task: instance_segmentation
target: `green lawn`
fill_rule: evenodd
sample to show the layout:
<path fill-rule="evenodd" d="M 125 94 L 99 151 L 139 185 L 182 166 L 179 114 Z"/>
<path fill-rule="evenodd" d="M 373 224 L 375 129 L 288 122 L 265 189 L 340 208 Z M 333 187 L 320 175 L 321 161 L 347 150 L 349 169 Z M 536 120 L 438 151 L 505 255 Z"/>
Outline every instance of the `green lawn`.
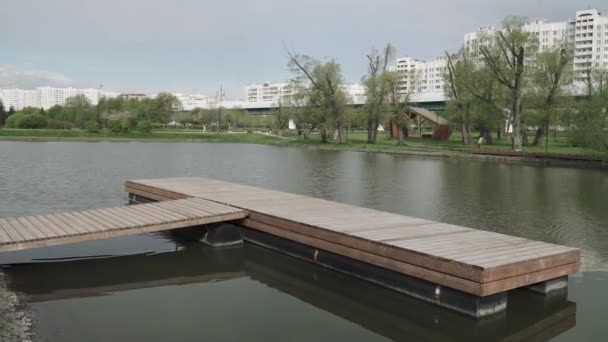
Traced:
<path fill-rule="evenodd" d="M 428 139 L 413 138 L 407 139 L 403 145 L 397 145 L 396 141 L 390 139 L 387 132 L 379 132 L 376 144 L 370 145 L 366 143 L 367 135 L 365 131 L 356 131 L 348 133 L 348 141 L 342 144 L 333 143 L 321 144 L 319 134 L 313 134 L 306 140 L 299 138 L 292 133 L 286 133 L 283 138 L 257 133 L 234 132 L 230 133 L 203 132 L 195 130 L 175 129 L 158 129 L 146 134 L 135 131 L 113 133 L 108 131 L 92 132 L 77 129 L 67 130 L 35 129 L 31 130 L 23 129 L 0 129 L 0 140 L 69 140 L 92 141 L 102 140 L 119 141 L 184 141 L 207 142 L 268 144 L 290 146 L 306 146 L 326 149 L 400 153 L 429 153 L 447 155 L 463 155 L 477 146 L 473 145 L 463 145 L 460 140 L 460 134 L 456 131 L 449 141 L 436 141 Z M 549 141 L 549 152 L 588 155 L 600 155 L 591 149 L 576 147 L 569 144 L 568 137 L 561 135 L 556 136 L 551 135 Z M 483 150 L 492 150 L 507 151 L 511 149 L 510 140 L 502 139 L 491 145 L 483 145 Z M 544 146 L 528 146 L 525 151 L 534 152 L 544 152 Z"/>

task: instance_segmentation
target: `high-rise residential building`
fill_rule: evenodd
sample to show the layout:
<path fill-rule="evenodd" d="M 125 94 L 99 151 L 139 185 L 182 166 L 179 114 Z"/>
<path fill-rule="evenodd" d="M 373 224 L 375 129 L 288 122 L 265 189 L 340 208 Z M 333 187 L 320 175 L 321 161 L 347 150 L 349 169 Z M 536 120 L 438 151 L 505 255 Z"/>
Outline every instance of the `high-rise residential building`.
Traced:
<path fill-rule="evenodd" d="M 531 33 L 537 40 L 538 52 L 560 46 L 570 49 L 573 53 L 573 75 L 575 80 L 580 80 L 586 77 L 589 70 L 596 68 L 608 69 L 608 17 L 593 9 L 577 11 L 574 19 L 560 22 L 549 22 L 539 18 L 528 19 L 523 26 L 524 30 Z M 477 52 L 480 46 L 489 45 L 497 31 L 502 28 L 499 26 L 482 26 L 477 31 L 464 34 L 464 48 L 470 52 Z"/>
<path fill-rule="evenodd" d="M 570 21 L 569 25 L 574 36 L 574 69 L 575 77 L 579 79 L 585 78 L 589 69 L 598 68 L 608 70 L 608 16 L 602 16 L 597 10 L 591 9 L 576 12 L 576 19 Z"/>
<path fill-rule="evenodd" d="M 432 93 L 444 94 L 445 74 L 447 66 L 447 61 L 446 57 L 438 57 L 430 61 L 423 61 L 408 57 L 403 58 L 398 58 L 395 65 L 391 66 L 390 70 L 398 72 L 398 82 L 397 87 L 401 95 L 409 94 Z"/>
<path fill-rule="evenodd" d="M 100 97 L 116 97 L 116 93 L 110 92 L 103 92 L 99 89 L 89 88 L 84 89 L 74 88 L 65 88 L 39 87 L 32 90 L 22 89 L 0 89 L 0 99 L 7 108 L 11 106 L 18 110 L 28 107 L 32 107 L 48 109 L 55 105 L 64 105 L 66 100 L 70 97 L 79 95 L 83 95 L 94 105 L 98 103 Z"/>
<path fill-rule="evenodd" d="M 247 85 L 244 89 L 245 93 L 245 102 L 268 102 L 287 101 L 291 99 L 292 92 L 293 90 L 289 82 L 266 82 L 264 83 Z"/>
<path fill-rule="evenodd" d="M 291 100 L 293 93 L 293 89 L 290 83 L 286 82 L 264 82 L 266 83 L 252 84 L 244 87 L 245 102 L 248 103 L 264 102 L 277 104 L 280 101 L 286 103 Z M 348 97 L 351 103 L 361 103 L 365 102 L 365 89 L 363 85 L 355 83 L 356 84 L 351 84 L 343 85 L 343 89 Z"/>

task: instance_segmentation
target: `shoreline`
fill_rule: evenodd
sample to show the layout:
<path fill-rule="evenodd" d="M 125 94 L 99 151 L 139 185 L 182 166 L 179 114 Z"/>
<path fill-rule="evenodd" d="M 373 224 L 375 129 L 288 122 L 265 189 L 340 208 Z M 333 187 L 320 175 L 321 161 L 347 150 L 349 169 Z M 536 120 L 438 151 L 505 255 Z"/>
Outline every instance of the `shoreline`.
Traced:
<path fill-rule="evenodd" d="M 291 139 L 261 134 L 254 134 L 255 139 L 238 139 L 239 136 L 247 138 L 249 134 L 224 134 L 214 137 L 214 133 L 210 133 L 196 138 L 188 137 L 149 137 L 91 136 L 15 135 L 0 135 L 0 141 L 27 142 L 144 142 L 189 143 L 198 143 L 253 144 L 282 147 L 303 148 L 326 151 L 343 151 L 405 155 L 434 158 L 445 158 L 466 159 L 480 161 L 529 164 L 534 165 L 604 169 L 608 169 L 608 160 L 603 160 L 584 155 L 571 155 L 577 158 L 562 158 L 557 154 L 541 157 L 536 154 L 516 156 L 500 151 L 493 151 L 485 148 L 481 154 L 455 148 L 427 146 L 417 146 L 405 145 L 401 147 L 394 146 L 389 148 L 377 145 L 325 144 L 314 142 Z M 227 136 L 238 137 L 235 139 L 226 139 Z"/>
<path fill-rule="evenodd" d="M 0 340 L 6 342 L 25 342 L 34 341 L 35 337 L 33 329 L 34 323 L 31 312 L 29 312 L 25 301 L 17 294 L 8 289 L 6 282 L 6 276 L 0 269 Z"/>

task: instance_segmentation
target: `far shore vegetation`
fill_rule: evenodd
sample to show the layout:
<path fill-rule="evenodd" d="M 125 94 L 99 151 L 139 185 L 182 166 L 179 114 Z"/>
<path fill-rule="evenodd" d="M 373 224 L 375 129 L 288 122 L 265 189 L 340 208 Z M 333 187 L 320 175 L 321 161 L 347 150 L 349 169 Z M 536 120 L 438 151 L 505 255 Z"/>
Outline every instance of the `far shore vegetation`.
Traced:
<path fill-rule="evenodd" d="M 566 45 L 553 49 L 538 50 L 536 39 L 522 29 L 522 18 L 510 17 L 504 20 L 503 29 L 493 36 L 484 37 L 485 44 L 463 48 L 457 53 L 446 52 L 447 67 L 441 71 L 445 80 L 446 110 L 437 113 L 448 120 L 453 135 L 446 142 L 427 139 L 433 136 L 433 124 L 417 125 L 407 108 L 415 106 L 415 94 L 422 86 L 415 72 L 397 71 L 388 66 L 396 54 L 390 43 L 380 50 L 373 49 L 360 59 L 368 65 L 368 72 L 362 79 L 366 92 L 366 102 L 361 106 L 350 105 L 343 89 L 343 78 L 340 65 L 335 59 L 320 59 L 287 50 L 288 66 L 293 73 L 291 96 L 276 105 L 267 115 L 253 115 L 242 109 L 225 108 L 182 110 L 178 98 L 168 93 L 160 93 L 155 98 L 131 99 L 122 97 L 101 99 L 95 106 L 83 95 L 68 98 L 63 106 L 56 105 L 49 109 L 25 108 L 19 111 L 0 105 L 0 139 L 158 140 L 257 143 L 298 146 L 317 146 L 322 148 L 397 152 L 417 149 L 466 152 L 480 147 L 486 150 L 523 152 L 543 152 L 608 157 L 608 70 L 596 68 L 590 64 L 588 70 L 573 72 L 571 49 Z M 584 94 L 572 96 L 566 90 L 574 79 L 582 81 Z M 387 131 L 397 132 L 392 138 Z"/>

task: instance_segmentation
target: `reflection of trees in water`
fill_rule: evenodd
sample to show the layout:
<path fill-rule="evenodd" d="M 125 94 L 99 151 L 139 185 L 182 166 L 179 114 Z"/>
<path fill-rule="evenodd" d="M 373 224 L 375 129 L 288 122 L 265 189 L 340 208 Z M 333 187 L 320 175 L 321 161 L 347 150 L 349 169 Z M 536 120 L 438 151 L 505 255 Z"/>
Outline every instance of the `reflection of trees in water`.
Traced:
<path fill-rule="evenodd" d="M 524 291 L 517 292 L 510 296 L 510 303 L 506 314 L 482 320 L 476 320 L 349 276 L 322 267 L 249 244 L 237 248 L 219 249 L 204 247 L 197 243 L 187 243 L 182 240 L 182 249 L 171 253 L 147 254 L 98 259 L 36 264 L 22 264 L 7 268 L 12 288 L 29 296 L 31 301 L 45 301 L 65 298 L 96 297 L 110 293 L 152 287 L 228 280 L 246 276 L 366 328 L 394 340 L 495 340 L 512 336 L 545 340 L 575 326 L 576 304 L 564 300 L 546 301 L 544 297 Z"/>

